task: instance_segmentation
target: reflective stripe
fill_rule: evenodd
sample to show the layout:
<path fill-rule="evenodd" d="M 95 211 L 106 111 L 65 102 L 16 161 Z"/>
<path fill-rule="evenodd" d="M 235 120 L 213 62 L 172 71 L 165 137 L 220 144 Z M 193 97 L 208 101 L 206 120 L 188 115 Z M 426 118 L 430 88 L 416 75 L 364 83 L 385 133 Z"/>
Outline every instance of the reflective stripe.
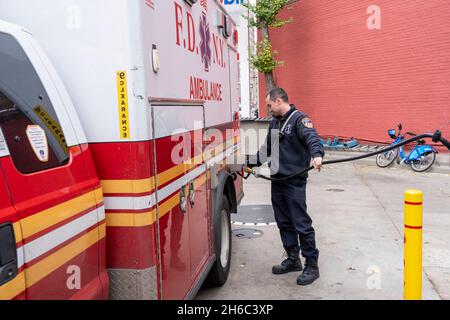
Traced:
<path fill-rule="evenodd" d="M 158 191 L 158 200 L 163 201 L 175 192 L 181 189 L 184 185 L 188 184 L 191 180 L 193 180 L 202 174 L 206 171 L 206 165 L 202 165 L 178 179 L 167 186 Z"/>
<path fill-rule="evenodd" d="M 106 219 L 108 227 L 137 227 L 150 226 L 156 222 L 156 208 L 148 212 L 131 214 L 132 213 L 108 213 Z M 176 206 L 180 203 L 180 199 L 179 194 L 175 194 L 175 195 L 167 199 L 159 205 L 159 219 L 166 214 Z M 202 174 L 194 180 L 194 186 L 196 190 L 198 188 L 206 182 L 206 174 Z"/>
<path fill-rule="evenodd" d="M 18 265 L 18 269 L 20 269 L 24 264 L 24 253 L 23 246 L 22 246 L 18 248 L 17 249 L 17 253 Z"/>
<path fill-rule="evenodd" d="M 140 227 L 153 224 L 156 220 L 156 213 L 154 207 L 156 204 L 156 195 L 154 191 L 151 195 L 133 197 L 111 196 L 104 198 L 105 205 L 107 212 L 107 227 Z M 158 190 L 159 210 L 159 217 L 163 216 L 179 203 L 179 195 L 175 193 L 194 179 L 196 187 L 206 182 L 206 173 L 207 164 L 202 164 L 193 170 L 180 177 L 164 187 Z M 240 147 L 240 142 L 217 155 L 207 161 L 208 166 L 218 164 L 227 157 L 233 155 Z M 171 179 L 167 172 L 175 173 L 179 170 L 172 170 L 173 168 L 163 173 L 163 183 Z M 132 211 L 141 211 L 146 209 L 148 211 L 132 213 Z M 159 180 L 160 175 L 158 175 L 158 183 L 163 184 Z M 123 212 L 116 212 L 116 210 L 123 210 Z"/>
<path fill-rule="evenodd" d="M 127 209 L 136 210 L 143 210 L 152 208 L 156 204 L 155 193 L 147 196 L 135 197 L 105 197 L 104 199 L 105 207 L 109 210 L 123 210 Z"/>
<path fill-rule="evenodd" d="M 100 217 L 99 217 L 96 209 L 71 222 L 64 225 L 24 245 L 25 262 L 28 263 L 43 255 L 48 252 L 72 238 L 93 226 L 105 219 L 104 211 L 104 207 L 100 207 Z"/>
<path fill-rule="evenodd" d="M 33 265 L 25 270 L 27 281 L 27 287 L 30 287 L 44 278 L 69 261 L 85 251 L 100 240 L 105 237 L 105 229 L 103 224 L 65 246 L 44 259 Z"/>
<path fill-rule="evenodd" d="M 193 158 L 182 163 L 160 174 L 158 174 L 158 185 L 162 185 L 173 179 L 175 177 L 179 176 L 188 170 L 194 169 L 196 165 L 204 163 L 203 162 L 203 158 L 204 154 L 202 153 Z"/>
<path fill-rule="evenodd" d="M 231 155 L 236 151 L 239 150 L 241 144 L 239 143 L 229 148 L 223 152 L 211 159 L 212 160 L 207 161 L 208 166 L 210 166 L 218 163 L 225 159 L 227 157 Z"/>
<path fill-rule="evenodd" d="M 91 227 L 105 220 L 105 212 L 103 206 L 90 212 L 73 221 L 70 222 L 56 229 L 51 231 L 36 239 L 17 248 L 18 266 L 20 269 L 25 263 L 29 263 L 42 255 L 43 255 L 70 239 L 81 233 Z"/>
<path fill-rule="evenodd" d="M 56 224 L 68 219 L 92 207 L 101 203 L 102 198 L 97 199 L 96 194 L 101 190 L 100 188 L 94 191 L 86 193 L 80 196 L 60 204 L 37 213 L 21 220 L 22 234 L 23 238 L 25 239 L 37 233 L 52 227 Z"/>

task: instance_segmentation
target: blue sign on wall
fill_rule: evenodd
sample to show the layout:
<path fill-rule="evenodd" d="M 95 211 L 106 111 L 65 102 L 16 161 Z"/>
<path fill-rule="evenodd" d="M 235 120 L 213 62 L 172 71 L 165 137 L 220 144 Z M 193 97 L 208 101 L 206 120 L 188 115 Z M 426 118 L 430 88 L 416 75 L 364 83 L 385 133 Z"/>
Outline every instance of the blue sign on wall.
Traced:
<path fill-rule="evenodd" d="M 229 5 L 238 4 L 238 5 L 242 4 L 246 2 L 245 0 L 225 0 L 223 1 L 224 5 Z"/>

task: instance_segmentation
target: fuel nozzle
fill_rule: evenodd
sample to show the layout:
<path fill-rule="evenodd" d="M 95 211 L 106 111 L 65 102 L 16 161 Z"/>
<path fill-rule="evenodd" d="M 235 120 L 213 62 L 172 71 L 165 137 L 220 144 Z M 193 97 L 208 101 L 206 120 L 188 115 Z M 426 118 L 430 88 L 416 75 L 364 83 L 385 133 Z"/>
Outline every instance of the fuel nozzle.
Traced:
<path fill-rule="evenodd" d="M 252 174 L 253 172 L 253 170 L 251 168 L 247 167 L 246 166 L 244 170 L 246 174 L 247 173 Z"/>

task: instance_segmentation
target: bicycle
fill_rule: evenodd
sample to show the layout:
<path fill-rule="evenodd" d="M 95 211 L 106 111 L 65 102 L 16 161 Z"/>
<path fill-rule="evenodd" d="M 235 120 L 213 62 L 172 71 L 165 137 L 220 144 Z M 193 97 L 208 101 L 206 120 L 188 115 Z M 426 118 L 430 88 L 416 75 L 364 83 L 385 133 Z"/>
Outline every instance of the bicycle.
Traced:
<path fill-rule="evenodd" d="M 424 140 L 419 140 L 412 151 L 406 156 L 403 146 L 393 150 L 380 154 L 376 158 L 376 163 L 379 167 L 384 168 L 389 167 L 396 159 L 398 164 L 404 163 L 411 166 L 412 169 L 416 172 L 424 172 L 431 168 L 435 161 L 437 152 L 432 146 L 426 145 Z M 390 146 L 393 146 L 398 144 L 405 139 L 406 134 L 413 136 L 417 135 L 408 131 L 404 136 L 401 132 L 403 127 L 399 123 L 398 128 L 399 130 L 397 135 L 395 129 L 388 130 L 388 135 L 395 140 Z M 398 159 L 400 155 L 401 161 Z"/>

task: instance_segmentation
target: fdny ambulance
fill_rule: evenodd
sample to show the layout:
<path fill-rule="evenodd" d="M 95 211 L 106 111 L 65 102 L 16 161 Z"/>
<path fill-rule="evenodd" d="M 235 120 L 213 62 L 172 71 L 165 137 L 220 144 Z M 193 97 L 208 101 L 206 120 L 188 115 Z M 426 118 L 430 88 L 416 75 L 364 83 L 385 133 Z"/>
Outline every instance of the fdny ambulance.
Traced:
<path fill-rule="evenodd" d="M 188 299 L 194 297 L 204 282 L 219 286 L 226 282 L 230 268 L 231 250 L 230 213 L 235 212 L 243 194 L 242 179 L 235 174 L 239 167 L 229 165 L 240 148 L 237 36 L 234 23 L 217 0 L 0 0 L 0 299 Z"/>

